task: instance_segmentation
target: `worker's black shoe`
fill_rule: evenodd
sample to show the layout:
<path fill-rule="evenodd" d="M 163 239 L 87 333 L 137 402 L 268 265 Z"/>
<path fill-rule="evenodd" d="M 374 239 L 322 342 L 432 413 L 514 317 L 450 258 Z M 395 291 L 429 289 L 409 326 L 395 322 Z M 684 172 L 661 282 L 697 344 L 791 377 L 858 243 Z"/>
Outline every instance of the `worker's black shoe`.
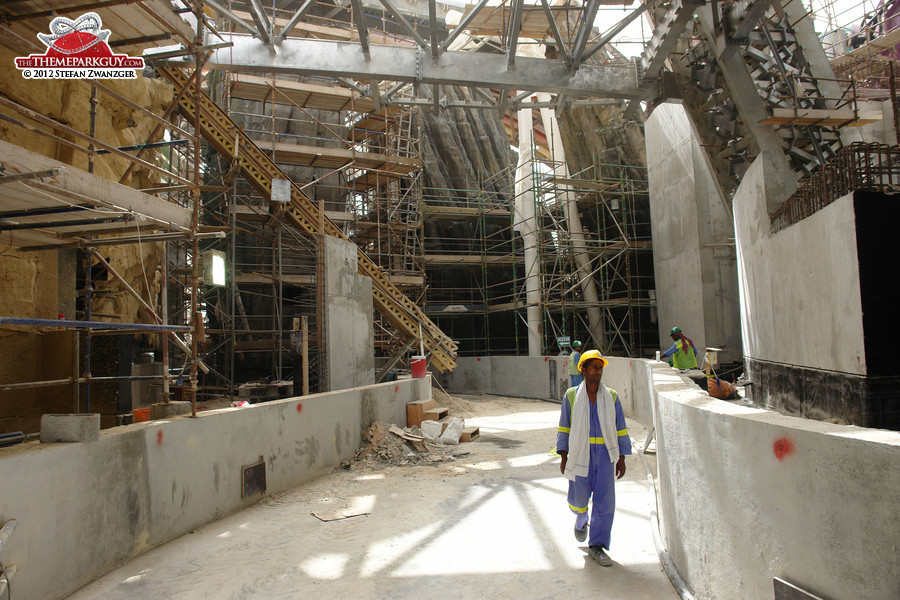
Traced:
<path fill-rule="evenodd" d="M 574 533 L 575 537 L 578 542 L 583 542 L 586 540 L 588 529 L 588 524 L 586 523 L 581 529 L 575 528 Z"/>
<path fill-rule="evenodd" d="M 589 554 L 592 559 L 596 561 L 599 565 L 607 567 L 612 566 L 613 562 L 611 558 L 606 554 L 602 546 L 596 545 L 598 546 L 589 546 Z"/>

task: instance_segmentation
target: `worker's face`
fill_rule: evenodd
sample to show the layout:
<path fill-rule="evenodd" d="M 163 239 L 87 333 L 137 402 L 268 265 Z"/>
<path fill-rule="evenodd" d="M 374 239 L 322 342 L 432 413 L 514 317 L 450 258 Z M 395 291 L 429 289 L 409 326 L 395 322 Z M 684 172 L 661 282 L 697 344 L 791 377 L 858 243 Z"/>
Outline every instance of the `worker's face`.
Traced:
<path fill-rule="evenodd" d="M 582 373 L 586 382 L 600 383 L 603 372 L 603 362 L 597 359 L 592 359 L 585 363 L 582 369 Z"/>

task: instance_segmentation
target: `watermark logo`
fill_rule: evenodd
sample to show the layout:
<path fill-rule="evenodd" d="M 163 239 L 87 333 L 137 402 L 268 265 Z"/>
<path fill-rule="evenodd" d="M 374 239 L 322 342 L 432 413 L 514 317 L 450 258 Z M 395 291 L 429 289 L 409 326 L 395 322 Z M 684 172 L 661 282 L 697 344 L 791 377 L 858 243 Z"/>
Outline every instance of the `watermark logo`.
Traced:
<path fill-rule="evenodd" d="M 38 33 L 36 37 L 48 47 L 44 54 L 32 54 L 27 57 L 16 57 L 15 63 L 25 79 L 111 79 L 136 79 L 136 70 L 145 68 L 143 58 L 134 58 L 124 54 L 114 54 L 107 42 L 110 34 L 110 30 L 103 30 L 101 18 L 96 13 L 88 12 L 74 20 L 64 17 L 56 17 L 50 24 L 50 34 Z"/>

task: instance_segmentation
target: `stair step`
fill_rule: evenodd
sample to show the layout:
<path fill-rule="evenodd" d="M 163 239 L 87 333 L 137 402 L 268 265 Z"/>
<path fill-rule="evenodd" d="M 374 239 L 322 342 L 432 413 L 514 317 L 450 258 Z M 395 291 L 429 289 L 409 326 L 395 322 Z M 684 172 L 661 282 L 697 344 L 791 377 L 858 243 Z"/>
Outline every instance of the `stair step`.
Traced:
<path fill-rule="evenodd" d="M 435 407 L 424 411 L 424 418 L 428 420 L 440 421 L 440 420 L 449 415 L 449 408 L 445 407 Z"/>
<path fill-rule="evenodd" d="M 462 433 L 460 437 L 460 442 L 470 442 L 478 438 L 480 434 L 479 427 L 475 426 L 470 426 L 464 428 Z"/>
<path fill-rule="evenodd" d="M 429 417 L 425 417 L 425 411 L 433 409 L 435 405 L 435 402 L 432 398 L 427 400 L 419 400 L 407 403 L 407 427 L 420 426 L 422 421 Z"/>

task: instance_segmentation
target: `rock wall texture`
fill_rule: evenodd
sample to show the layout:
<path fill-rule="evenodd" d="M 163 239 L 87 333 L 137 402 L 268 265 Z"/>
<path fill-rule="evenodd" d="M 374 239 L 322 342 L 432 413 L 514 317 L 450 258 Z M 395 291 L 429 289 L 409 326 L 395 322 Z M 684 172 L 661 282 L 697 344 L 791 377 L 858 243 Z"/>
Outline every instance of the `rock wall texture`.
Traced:
<path fill-rule="evenodd" d="M 10 233 L 0 234 L 0 316 L 54 319 L 61 314 L 70 319 L 83 318 L 75 313 L 75 274 L 79 269 L 80 256 L 72 251 L 21 252 L 12 248 Z M 60 379 L 74 375 L 74 343 L 72 331 L 48 330 L 0 327 L 0 382 L 9 383 Z M 90 133 L 91 86 L 79 80 L 26 80 L 16 68 L 2 68 L 0 72 L 0 89 L 3 95 L 14 102 L 84 133 Z M 72 385 L 0 393 L 0 431 L 38 432 L 41 413 L 74 411 Z M 97 139 L 116 147 L 136 145 L 159 140 L 161 135 L 150 137 L 156 123 L 103 92 L 98 92 L 94 133 Z M 154 306 L 158 306 L 161 245 L 147 243 L 103 248 L 103 254 L 117 271 Z M 88 171 L 88 155 L 29 129 L 49 130 L 12 109 L 0 108 L 0 113 L 27 126 L 21 126 L 7 120 L 0 120 L 0 139 Z M 96 320 L 115 320 L 121 322 L 153 322 L 139 307 L 139 303 L 116 282 L 104 278 L 96 283 L 97 291 L 92 307 Z M 162 81 L 142 78 L 131 80 L 106 80 L 104 84 L 136 103 L 161 115 L 173 99 L 173 88 Z M 131 162 L 106 153 L 95 157 L 93 173 L 118 182 Z M 136 168 L 123 183 L 138 188 L 151 187 L 160 179 L 157 174 L 145 168 Z M 144 160 L 167 166 L 167 151 L 145 152 Z M 11 65 L 18 53 L 0 45 L 0 64 Z M 77 145 L 86 146 L 82 140 L 71 139 Z M 56 133 L 67 140 L 67 134 Z"/>
<path fill-rule="evenodd" d="M 508 178 L 502 176 L 516 160 L 500 118 L 493 109 L 480 110 L 457 108 L 446 108 L 439 111 L 424 109 L 420 111 L 421 133 L 421 151 L 423 162 L 423 174 L 426 199 L 454 204 L 459 202 L 459 197 L 467 195 L 464 191 L 482 192 L 486 197 L 495 199 L 499 203 L 511 200 Z M 468 89 L 447 87 L 442 90 L 447 99 L 453 101 L 472 101 Z"/>

